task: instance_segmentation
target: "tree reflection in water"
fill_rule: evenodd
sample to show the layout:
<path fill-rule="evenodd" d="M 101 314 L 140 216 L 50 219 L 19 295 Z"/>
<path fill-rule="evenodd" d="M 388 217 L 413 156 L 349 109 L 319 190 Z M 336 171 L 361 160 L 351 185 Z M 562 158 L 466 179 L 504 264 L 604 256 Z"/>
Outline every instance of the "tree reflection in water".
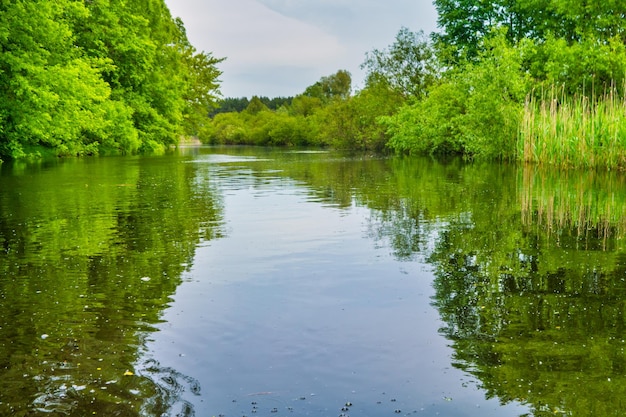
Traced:
<path fill-rule="evenodd" d="M 440 332 L 451 341 L 456 366 L 478 377 L 486 396 L 529 404 L 535 415 L 622 415 L 626 410 L 626 352 L 626 256 L 623 239 L 626 219 L 626 188 L 623 176 L 615 174 L 581 173 L 570 175 L 500 166 L 483 166 L 458 163 L 442 164 L 420 159 L 367 159 L 352 163 L 320 161 L 293 155 L 283 165 L 259 160 L 253 166 L 306 184 L 311 200 L 346 208 L 356 203 L 371 210 L 368 237 L 389 243 L 395 256 L 403 262 L 418 258 L 434 265 L 434 303 L 445 325 Z M 197 165 L 148 158 L 144 159 L 69 161 L 57 167 L 20 168 L 20 173 L 0 176 L 0 305 L 0 415 L 100 415 L 123 416 L 156 415 L 194 415 L 193 401 L 202 391 L 197 379 L 145 357 L 145 339 L 154 329 L 186 271 L 192 267 L 197 244 L 222 237 L 222 210 L 219 197 Z M 44 174 L 54 168 L 55 176 Z"/>
<path fill-rule="evenodd" d="M 623 248 L 626 231 L 626 177 L 618 173 L 559 171 L 501 165 L 466 164 L 456 161 L 441 163 L 419 158 L 395 158 L 387 161 L 366 160 L 350 165 L 322 165 L 323 170 L 310 163 L 304 169 L 295 163 L 284 167 L 285 175 L 305 181 L 323 201 L 344 207 L 354 202 L 368 207 L 371 212 L 367 236 L 390 246 L 399 260 L 425 260 L 434 266 L 436 294 L 433 301 L 445 325 L 440 332 L 451 340 L 455 352 L 455 365 L 477 376 L 488 397 L 500 399 L 503 403 L 518 401 L 529 405 L 536 415 L 623 415 L 626 410 L 625 397 L 626 340 L 624 317 L 626 309 L 626 253 Z M 334 186 L 331 177 L 342 178 Z"/>
<path fill-rule="evenodd" d="M 610 213 L 624 213 L 624 186 L 614 177 L 600 181 L 588 175 L 547 177 L 524 172 L 521 195 L 522 209 L 519 215 L 498 211 L 496 206 L 473 210 L 469 221 L 451 221 L 439 236 L 435 249 L 428 260 L 435 265 L 435 304 L 445 324 L 441 331 L 450 340 L 455 351 L 455 365 L 477 376 L 488 397 L 498 397 L 502 402 L 521 401 L 530 405 L 536 415 L 624 415 L 626 404 L 622 399 L 626 393 L 626 333 L 625 312 L 626 302 L 626 255 L 623 250 L 623 216 L 610 217 Z"/>
<path fill-rule="evenodd" d="M 4 166 L 0 182 L 0 246 L 3 250 L 0 263 L 0 415 L 25 416 L 41 415 L 86 416 L 194 415 L 193 407 L 184 398 L 184 393 L 197 394 L 201 389 L 194 379 L 152 361 L 145 362 L 145 339 L 154 329 L 181 280 L 182 274 L 191 268 L 197 244 L 221 237 L 221 205 L 211 186 L 194 165 L 163 158 L 110 158 L 61 161 L 51 165 L 26 165 Z"/>
<path fill-rule="evenodd" d="M 371 238 L 387 241 L 399 260 L 424 259 L 434 267 L 436 294 L 432 303 L 438 310 L 444 324 L 441 333 L 453 343 L 455 366 L 477 376 L 488 398 L 497 398 L 503 403 L 519 401 L 528 405 L 535 415 L 616 416 L 626 413 L 626 351 L 626 255 L 624 243 L 626 232 L 626 177 L 615 173 L 552 171 L 539 168 L 426 163 L 414 164 L 406 160 L 392 162 L 388 185 L 395 191 L 372 198 L 365 192 L 365 199 L 376 203 L 369 227 Z"/>

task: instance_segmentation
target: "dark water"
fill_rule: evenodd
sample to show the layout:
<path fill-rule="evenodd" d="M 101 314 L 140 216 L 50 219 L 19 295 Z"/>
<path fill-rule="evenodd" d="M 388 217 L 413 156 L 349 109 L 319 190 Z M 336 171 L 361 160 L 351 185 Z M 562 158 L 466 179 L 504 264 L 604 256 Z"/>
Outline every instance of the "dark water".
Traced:
<path fill-rule="evenodd" d="M 321 152 L 273 151 L 245 148 L 184 148 L 175 155 L 146 158 L 106 158 L 0 165 L 0 415 L 14 416 L 456 416 L 622 416 L 626 411 L 626 178 L 615 173 L 563 172 L 404 158 L 380 158 Z"/>

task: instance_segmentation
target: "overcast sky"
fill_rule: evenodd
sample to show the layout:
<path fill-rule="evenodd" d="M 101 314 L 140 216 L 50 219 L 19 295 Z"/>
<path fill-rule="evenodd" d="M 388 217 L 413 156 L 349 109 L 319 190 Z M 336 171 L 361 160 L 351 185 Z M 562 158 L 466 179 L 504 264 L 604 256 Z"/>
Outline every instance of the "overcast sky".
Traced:
<path fill-rule="evenodd" d="M 353 87 L 360 88 L 363 74 L 359 67 L 368 51 L 385 48 L 391 44 L 400 28 L 404 26 L 413 31 L 423 30 L 427 34 L 436 29 L 436 12 L 430 0 L 165 0 L 173 16 L 183 19 L 191 43 L 200 51 L 211 52 L 214 56 L 228 58 L 219 67 L 223 71 L 221 89 L 224 97 L 279 96 L 292 96 L 303 92 L 306 87 L 340 69 L 349 70 L 353 76 Z"/>

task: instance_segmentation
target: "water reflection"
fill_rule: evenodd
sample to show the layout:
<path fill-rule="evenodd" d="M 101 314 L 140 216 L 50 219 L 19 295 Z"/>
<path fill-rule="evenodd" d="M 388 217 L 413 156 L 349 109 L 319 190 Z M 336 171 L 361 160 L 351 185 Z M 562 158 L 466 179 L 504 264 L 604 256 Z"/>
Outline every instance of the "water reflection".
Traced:
<path fill-rule="evenodd" d="M 523 170 L 522 181 L 523 188 L 521 192 L 522 219 L 525 226 L 538 228 L 544 230 L 546 239 L 554 240 L 558 246 L 585 249 L 612 250 L 619 249 L 614 245 L 621 242 L 626 233 L 626 202 L 624 192 L 626 188 L 626 177 L 620 173 L 601 171 L 557 171 L 529 167 Z"/>
<path fill-rule="evenodd" d="M 196 176 L 196 167 L 165 158 L 105 158 L 99 159 L 56 161 L 47 165 L 3 165 L 0 180 L 0 320 L 0 415 L 115 415 L 119 416 L 162 415 L 180 406 L 177 386 L 163 385 L 164 375 L 183 382 L 187 379 L 155 364 L 143 365 L 144 338 L 151 332 L 180 282 L 182 273 L 192 267 L 196 245 L 221 236 L 221 206 L 209 183 Z"/>
<path fill-rule="evenodd" d="M 347 402 L 354 404 L 348 412 L 363 415 L 427 414 L 466 415 L 468 408 L 486 416 L 519 415 L 525 408 L 514 405 L 503 407 L 496 401 L 485 401 L 481 391 L 462 388 L 464 373 L 451 368 L 445 340 L 437 335 L 437 313 L 430 305 L 432 275 L 423 261 L 447 215 L 459 206 L 468 207 L 458 193 L 458 184 L 462 183 L 461 164 L 440 165 L 430 161 L 327 154 L 303 154 L 244 149 L 218 149 L 222 155 L 198 155 L 194 162 L 211 177 L 223 194 L 228 238 L 197 252 L 196 266 L 190 273 L 195 279 L 178 290 L 173 308 L 167 311 L 160 335 L 151 346 L 155 357 L 173 357 L 172 366 L 185 374 L 195 373 L 202 386 L 204 404 L 190 398 L 200 415 L 246 415 L 251 414 L 340 415 Z"/>
<path fill-rule="evenodd" d="M 624 248 L 626 181 L 617 173 L 567 173 L 419 159 L 236 148 L 188 148 L 179 155 L 155 158 L 106 158 L 1 166 L 0 186 L 0 415 L 105 415 L 134 416 L 246 414 L 271 415 L 434 415 L 467 416 L 622 415 L 626 364 L 626 255 Z"/>
<path fill-rule="evenodd" d="M 622 173 L 549 171 L 528 167 L 466 165 L 458 162 L 443 164 L 413 159 L 393 159 L 374 169 L 378 161 L 367 161 L 369 175 L 358 174 L 359 164 L 340 170 L 341 185 L 324 193 L 326 199 L 345 203 L 344 190 L 351 189 L 350 197 L 371 209 L 367 236 L 393 249 L 394 256 L 401 260 L 425 260 L 435 267 L 433 304 L 438 310 L 444 323 L 440 331 L 452 342 L 455 366 L 476 376 L 487 397 L 506 403 L 517 402 L 528 404 L 533 415 L 622 415 L 626 409 L 622 402 L 626 363 L 626 341 L 624 311 L 626 304 L 626 255 L 624 248 L 626 209 L 626 178 Z M 317 176 L 310 167 L 305 180 L 321 191 L 328 175 L 322 171 Z M 346 175 L 346 169 L 352 169 L 353 175 Z"/>
<path fill-rule="evenodd" d="M 624 177 L 614 174 L 537 172 L 530 167 L 520 172 L 520 186 L 516 185 L 514 176 L 507 176 L 509 183 L 494 184 L 497 178 L 485 176 L 484 187 L 472 187 L 467 196 L 470 206 L 467 215 L 448 216 L 446 225 L 439 233 L 429 260 L 435 267 L 435 296 L 433 302 L 446 325 L 440 331 L 453 342 L 455 365 L 475 375 L 488 396 L 504 402 L 519 401 L 529 404 L 534 415 L 622 415 L 626 409 L 622 402 L 626 363 L 624 310 L 626 298 L 626 257 L 623 250 Z M 471 202 L 475 194 L 491 197 Z"/>

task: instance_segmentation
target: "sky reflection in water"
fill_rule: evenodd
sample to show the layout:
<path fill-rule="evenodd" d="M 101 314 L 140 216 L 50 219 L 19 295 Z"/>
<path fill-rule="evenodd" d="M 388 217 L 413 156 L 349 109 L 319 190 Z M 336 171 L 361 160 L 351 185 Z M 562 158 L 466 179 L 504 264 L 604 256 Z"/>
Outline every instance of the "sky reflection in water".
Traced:
<path fill-rule="evenodd" d="M 199 415 L 273 413 L 301 415 L 349 414 L 372 415 L 425 413 L 429 415 L 520 415 L 524 408 L 503 407 L 496 401 L 486 401 L 474 378 L 451 366 L 451 350 L 438 332 L 441 325 L 437 311 L 430 305 L 433 294 L 431 267 L 422 262 L 399 262 L 385 242 L 368 239 L 368 223 L 372 221 L 372 212 L 355 201 L 347 207 L 335 208 L 332 199 L 322 200 L 309 188 L 250 164 L 238 165 L 249 160 L 211 155 L 208 161 L 228 164 L 203 166 L 200 175 L 207 175 L 223 195 L 225 238 L 209 242 L 197 250 L 193 267 L 185 276 L 150 348 L 155 357 L 168 358 L 168 364 L 182 373 L 198 378 L 203 389 L 201 397 L 186 396 Z"/>

